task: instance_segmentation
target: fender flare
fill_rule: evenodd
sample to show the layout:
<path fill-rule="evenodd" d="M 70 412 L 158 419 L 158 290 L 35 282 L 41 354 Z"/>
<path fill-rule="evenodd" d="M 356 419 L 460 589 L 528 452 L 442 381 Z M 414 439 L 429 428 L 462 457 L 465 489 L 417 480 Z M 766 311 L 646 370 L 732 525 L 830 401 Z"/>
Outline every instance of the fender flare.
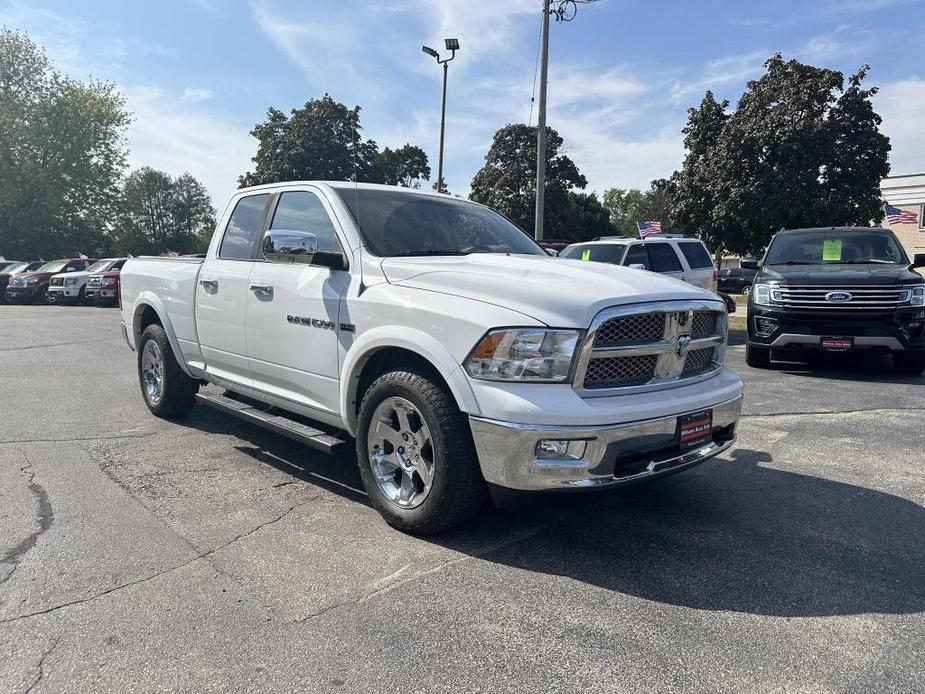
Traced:
<path fill-rule="evenodd" d="M 132 317 L 132 338 L 137 351 L 139 347 L 139 341 L 141 333 L 140 326 L 141 316 L 145 307 L 149 307 L 154 310 L 158 317 L 159 321 L 165 332 L 177 362 L 185 374 L 191 378 L 198 379 L 199 377 L 193 374 L 186 363 L 171 322 L 160 298 L 153 291 L 146 290 L 141 292 L 135 300 Z"/>
<path fill-rule="evenodd" d="M 415 353 L 430 363 L 446 382 L 461 412 L 478 415 L 480 411 L 476 398 L 463 369 L 446 347 L 433 337 L 417 329 L 402 328 L 400 333 L 393 328 L 383 326 L 366 331 L 358 337 L 347 352 L 341 368 L 341 382 L 340 405 L 342 419 L 351 437 L 356 435 L 357 421 L 356 408 L 351 404 L 355 399 L 357 385 L 364 367 L 373 354 L 384 348 L 400 348 Z"/>

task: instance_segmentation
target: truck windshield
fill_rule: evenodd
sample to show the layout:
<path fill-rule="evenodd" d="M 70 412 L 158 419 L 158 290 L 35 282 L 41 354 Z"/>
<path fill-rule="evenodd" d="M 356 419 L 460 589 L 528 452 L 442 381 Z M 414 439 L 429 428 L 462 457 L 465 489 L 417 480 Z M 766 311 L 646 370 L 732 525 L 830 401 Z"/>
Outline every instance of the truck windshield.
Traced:
<path fill-rule="evenodd" d="M 466 255 L 472 253 L 497 253 L 547 256 L 544 250 L 522 231 L 499 214 L 487 208 L 465 201 L 415 193 L 398 189 L 394 191 L 377 189 L 336 187 L 336 191 L 353 216 L 369 251 L 379 257 L 442 255 Z"/>
<path fill-rule="evenodd" d="M 764 261 L 766 265 L 797 264 L 820 265 L 827 264 L 908 264 L 908 259 L 893 234 L 883 229 L 851 229 L 847 230 L 831 229 L 786 231 L 774 238 Z"/>
<path fill-rule="evenodd" d="M 43 265 L 36 270 L 37 272 L 46 273 L 57 273 L 63 270 L 68 261 L 67 259 L 61 260 L 51 261 Z"/>

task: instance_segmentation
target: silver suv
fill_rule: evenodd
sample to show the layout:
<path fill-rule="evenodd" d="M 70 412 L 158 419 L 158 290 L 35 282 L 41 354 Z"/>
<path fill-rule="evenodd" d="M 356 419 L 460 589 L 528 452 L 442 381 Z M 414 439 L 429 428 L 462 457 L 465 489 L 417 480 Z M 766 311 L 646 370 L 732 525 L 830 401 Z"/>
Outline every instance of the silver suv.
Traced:
<path fill-rule="evenodd" d="M 642 239 L 623 237 L 609 237 L 593 241 L 571 245 L 561 251 L 559 257 L 616 264 L 652 271 L 678 278 L 710 291 L 717 291 L 717 273 L 709 253 L 700 240 L 683 237 L 653 237 Z"/>

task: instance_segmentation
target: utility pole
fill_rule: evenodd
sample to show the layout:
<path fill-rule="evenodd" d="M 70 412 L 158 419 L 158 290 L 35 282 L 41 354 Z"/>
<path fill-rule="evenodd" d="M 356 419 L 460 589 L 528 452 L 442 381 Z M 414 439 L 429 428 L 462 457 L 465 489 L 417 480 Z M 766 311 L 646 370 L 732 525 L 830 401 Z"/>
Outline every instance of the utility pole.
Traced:
<path fill-rule="evenodd" d="M 548 51 L 550 0 L 544 0 L 541 36 L 541 60 L 539 94 L 537 141 L 536 201 L 535 214 L 535 237 L 537 241 L 543 240 L 544 236 L 543 224 L 544 220 L 545 185 L 546 143 L 546 114 L 548 67 Z"/>
<path fill-rule="evenodd" d="M 541 36 L 541 55 L 537 136 L 537 159 L 535 224 L 534 237 L 538 241 L 544 240 L 545 174 L 547 141 L 546 133 L 547 90 L 549 49 L 549 22 L 551 13 L 555 16 L 557 22 L 570 22 L 576 17 L 578 4 L 591 4 L 597 0 L 543 0 L 543 10 Z M 551 9 L 551 3 L 556 6 Z"/>
<path fill-rule="evenodd" d="M 458 39 L 450 38 L 452 39 L 445 39 L 445 48 L 451 52 L 450 58 L 441 60 L 439 53 L 435 50 L 427 46 L 422 47 L 423 52 L 435 58 L 439 64 L 443 66 L 443 76 L 440 131 L 438 163 L 438 175 L 436 188 L 439 192 L 443 192 L 445 188 L 445 184 L 443 176 L 446 100 L 447 91 L 448 63 L 455 58 L 455 53 L 460 47 Z"/>

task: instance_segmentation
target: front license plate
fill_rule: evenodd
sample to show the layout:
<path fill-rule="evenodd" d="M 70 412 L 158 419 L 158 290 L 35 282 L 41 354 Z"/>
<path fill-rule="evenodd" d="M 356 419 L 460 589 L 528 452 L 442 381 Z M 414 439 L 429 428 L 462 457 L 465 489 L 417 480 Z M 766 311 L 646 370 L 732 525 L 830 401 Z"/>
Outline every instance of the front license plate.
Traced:
<path fill-rule="evenodd" d="M 712 410 L 707 410 L 678 417 L 678 433 L 680 448 L 683 450 L 701 445 L 712 440 Z"/>
<path fill-rule="evenodd" d="M 820 348 L 827 351 L 848 351 L 853 349 L 854 345 L 854 341 L 853 337 L 822 337 L 820 340 Z"/>

